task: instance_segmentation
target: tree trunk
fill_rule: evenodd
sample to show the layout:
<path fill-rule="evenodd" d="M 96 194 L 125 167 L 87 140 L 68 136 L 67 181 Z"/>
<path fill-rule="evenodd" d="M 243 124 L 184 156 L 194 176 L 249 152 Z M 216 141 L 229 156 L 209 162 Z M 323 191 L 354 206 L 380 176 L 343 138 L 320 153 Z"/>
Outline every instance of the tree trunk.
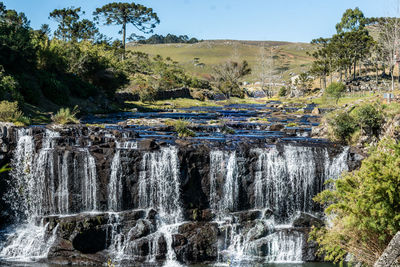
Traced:
<path fill-rule="evenodd" d="M 357 62 L 355 60 L 354 64 L 353 69 L 354 67 L 353 78 L 355 81 L 356 77 L 356 66 Z"/>
<path fill-rule="evenodd" d="M 385 250 L 376 262 L 375 261 L 374 267 L 385 267 L 398 266 L 397 260 L 400 256 L 400 232 L 396 232 L 398 233 L 394 236 Z"/>
<path fill-rule="evenodd" d="M 126 43 L 126 23 L 124 20 L 122 32 L 123 34 L 122 42 L 123 46 L 123 53 L 122 57 L 123 61 L 125 59 Z"/>
<path fill-rule="evenodd" d="M 344 71 L 340 70 L 340 82 L 343 82 L 343 72 Z"/>

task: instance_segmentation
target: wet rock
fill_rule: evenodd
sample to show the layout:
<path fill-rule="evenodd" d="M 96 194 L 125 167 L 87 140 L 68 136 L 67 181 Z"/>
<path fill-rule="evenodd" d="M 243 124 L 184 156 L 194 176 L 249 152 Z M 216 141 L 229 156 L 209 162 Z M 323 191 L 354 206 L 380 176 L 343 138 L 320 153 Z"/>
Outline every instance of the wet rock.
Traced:
<path fill-rule="evenodd" d="M 301 212 L 299 213 L 298 213 L 293 221 L 292 225 L 295 227 L 306 227 L 317 226 L 321 226 L 324 224 L 322 220 L 310 214 Z"/>
<path fill-rule="evenodd" d="M 107 234 L 105 229 L 95 229 L 91 228 L 78 233 L 72 241 L 73 248 L 85 254 L 93 254 L 100 251 L 104 250 L 106 247 L 106 242 Z"/>
<path fill-rule="evenodd" d="M 145 140 L 140 140 L 138 143 L 138 149 L 143 150 L 154 150 L 158 148 L 159 147 L 157 143 L 156 143 L 154 139 L 143 139 Z"/>
<path fill-rule="evenodd" d="M 253 221 L 262 217 L 262 212 L 259 210 L 249 210 L 245 211 L 232 213 L 233 216 L 238 219 L 238 222 L 241 223 L 248 221 Z"/>
<path fill-rule="evenodd" d="M 285 126 L 281 124 L 274 124 L 270 126 L 269 129 L 271 131 L 280 131 L 285 128 Z"/>
<path fill-rule="evenodd" d="M 151 227 L 151 223 L 147 221 L 143 220 L 139 220 L 134 227 L 130 230 L 130 234 L 131 240 L 137 239 L 147 235 L 150 233 Z"/>
<path fill-rule="evenodd" d="M 174 250 L 177 256 L 177 259 L 182 262 L 189 263 L 204 262 L 215 261 L 217 258 L 217 237 L 218 229 L 217 224 L 213 223 L 185 223 L 180 226 L 178 230 L 179 234 L 174 236 Z"/>

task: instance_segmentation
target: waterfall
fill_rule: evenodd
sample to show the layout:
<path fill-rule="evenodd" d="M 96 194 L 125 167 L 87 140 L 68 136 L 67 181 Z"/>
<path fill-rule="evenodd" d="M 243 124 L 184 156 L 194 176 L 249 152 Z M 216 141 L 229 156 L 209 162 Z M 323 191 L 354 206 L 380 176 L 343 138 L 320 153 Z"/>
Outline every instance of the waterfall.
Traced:
<path fill-rule="evenodd" d="M 6 245 L 0 252 L 0 256 L 6 260 L 16 261 L 27 262 L 40 259 L 46 257 L 56 238 L 58 226 L 55 227 L 51 232 L 50 237 L 48 234 L 49 223 L 43 225 L 43 220 L 40 225 L 37 225 L 32 222 L 19 226 L 14 232 L 7 237 L 9 241 Z"/>
<path fill-rule="evenodd" d="M 68 187 L 69 183 L 69 164 L 68 166 L 69 151 L 65 151 L 63 157 L 62 156 L 62 161 L 61 165 L 59 162 L 58 166 L 61 166 L 61 171 L 58 172 L 62 174 L 61 175 L 60 183 L 57 195 L 58 195 L 58 204 L 59 214 L 68 214 L 69 212 L 69 191 Z"/>
<path fill-rule="evenodd" d="M 162 220 L 168 224 L 177 223 L 181 221 L 183 217 L 180 200 L 180 187 L 179 164 L 177 154 L 177 149 L 173 147 L 167 147 L 155 152 L 147 152 L 143 154 L 142 165 L 142 170 L 139 175 L 139 208 L 145 209 L 150 208 L 157 210 Z"/>
<path fill-rule="evenodd" d="M 86 211 L 97 211 L 97 180 L 96 165 L 94 157 L 90 153 L 88 149 L 83 149 L 84 157 L 84 167 L 83 165 L 84 171 L 82 196 L 84 205 Z"/>
<path fill-rule="evenodd" d="M 210 158 L 210 206 L 216 213 L 218 217 L 228 211 L 235 211 L 237 208 L 239 192 L 238 177 L 239 179 L 237 161 L 236 156 L 236 152 L 215 151 L 211 151 Z M 222 188 L 221 193 L 220 195 L 217 189 Z"/>
<path fill-rule="evenodd" d="M 71 212 L 70 183 L 73 179 L 81 181 L 82 207 L 74 207 L 88 211 L 97 210 L 97 180 L 95 160 L 87 148 L 81 149 L 73 154 L 56 146 L 57 139 L 60 137 L 60 133 L 46 129 L 43 132 L 41 148 L 37 151 L 34 137 L 30 129 L 20 128 L 16 132 L 17 143 L 11 164 L 12 168 L 11 175 L 10 193 L 6 195 L 12 208 L 17 214 L 21 223 L 12 234 L 8 235 L 5 245 L 0 252 L 0 256 L 12 260 L 24 260 L 46 257 L 48 252 L 56 237 L 57 227 L 49 233 L 49 225 L 36 222 L 38 218 L 48 215 L 65 215 Z M 73 156 L 74 170 L 72 173 L 69 165 Z"/>
<path fill-rule="evenodd" d="M 307 227 L 308 217 L 316 217 L 321 210 L 312 200 L 315 195 L 329 187 L 323 182 L 339 177 L 342 172 L 348 170 L 349 148 L 337 149 L 316 145 L 305 146 L 279 145 L 266 148 L 253 148 L 239 146 L 236 150 L 217 149 L 209 153 L 209 164 L 194 171 L 207 156 L 193 152 L 192 146 L 179 151 L 177 147 L 171 146 L 149 151 L 138 150 L 136 140 L 127 140 L 128 134 L 118 141 L 111 133 L 73 139 L 47 129 L 21 129 L 16 132 L 17 140 L 11 165 L 10 192 L 6 196 L 19 219 L 19 224 L 7 238 L 0 250 L 0 256 L 8 260 L 21 260 L 25 261 L 46 257 L 51 247 L 66 238 L 63 220 L 70 222 L 88 219 L 87 229 L 70 226 L 74 229 L 82 229 L 82 236 L 93 230 L 91 223 L 106 236 L 100 252 L 118 263 L 133 262 L 150 262 L 155 264 L 165 258 L 166 265 L 178 265 L 174 249 L 184 258 L 204 244 L 197 244 L 208 234 L 217 239 L 218 259 L 222 261 L 226 260 L 271 263 L 286 263 L 301 262 L 307 253 Z M 185 215 L 190 217 L 189 211 L 200 220 L 184 222 Z M 48 215 L 56 218 L 46 225 Z M 87 214 L 99 210 L 106 213 Z M 179 159 L 186 157 L 184 162 L 181 166 Z M 71 243 L 75 237 L 69 236 Z M 179 191 L 188 189 L 183 194 Z"/>
<path fill-rule="evenodd" d="M 117 150 L 114 155 L 113 159 L 111 163 L 111 171 L 110 180 L 108 186 L 108 209 L 111 211 L 119 211 L 121 208 L 122 186 L 121 175 L 122 169 L 120 157 L 120 152 L 121 151 Z"/>
<path fill-rule="evenodd" d="M 254 180 L 253 208 L 264 215 L 267 210 L 270 216 L 261 215 L 250 229 L 246 229 L 240 222 L 238 214 L 232 212 L 237 210 L 237 204 L 240 198 L 238 189 L 240 185 L 241 175 L 238 170 L 238 157 L 235 152 L 223 151 L 211 151 L 210 156 L 210 192 L 209 199 L 211 208 L 219 221 L 219 226 L 225 234 L 224 240 L 219 246 L 220 253 L 233 260 L 255 259 L 260 257 L 266 262 L 301 262 L 304 243 L 306 238 L 303 233 L 291 225 L 294 216 L 300 212 L 312 213 L 318 210 L 312 199 L 317 194 L 326 188 L 324 182 L 328 179 L 336 179 L 342 172 L 347 170 L 348 148 L 344 148 L 342 152 L 330 158 L 327 148 L 304 147 L 288 145 L 284 145 L 281 150 L 276 147 L 262 149 L 252 149 L 257 158 L 253 164 Z M 254 235 L 262 237 L 254 239 Z"/>
<path fill-rule="evenodd" d="M 112 238 L 111 253 L 117 262 L 127 258 L 135 260 L 137 256 L 137 244 L 146 238 L 149 248 L 149 255 L 147 259 L 148 262 L 156 262 L 156 256 L 160 254 L 159 242 L 160 238 L 164 239 L 167 247 L 166 260 L 166 264 L 178 265 L 175 253 L 172 247 L 172 238 L 173 234 L 177 233 L 177 228 L 183 219 L 183 215 L 180 198 L 180 186 L 179 163 L 176 147 L 166 147 L 154 152 L 144 152 L 142 157 L 138 183 L 138 208 L 148 210 L 153 209 L 157 211 L 156 229 L 152 229 L 152 233 L 146 236 L 136 240 L 131 240 L 131 235 L 133 228 L 124 236 L 118 228 L 121 218 L 115 214 L 111 214 L 110 224 L 112 225 Z M 114 207 L 119 198 L 119 176 L 121 171 L 120 154 L 117 149 L 112 162 L 109 191 L 113 195 L 109 199 L 109 208 Z"/>

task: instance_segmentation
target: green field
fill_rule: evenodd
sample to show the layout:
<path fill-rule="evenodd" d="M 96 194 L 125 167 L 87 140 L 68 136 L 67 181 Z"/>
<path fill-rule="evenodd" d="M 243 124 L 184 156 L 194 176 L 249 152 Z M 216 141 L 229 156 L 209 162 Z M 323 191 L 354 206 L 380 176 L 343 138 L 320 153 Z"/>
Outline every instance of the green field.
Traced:
<path fill-rule="evenodd" d="M 178 62 L 182 67 L 190 73 L 196 76 L 207 78 L 212 72 L 213 67 L 226 61 L 231 59 L 236 60 L 247 60 L 254 71 L 245 80 L 249 82 L 255 82 L 259 80 L 259 71 L 261 49 L 265 46 L 268 56 L 272 48 L 274 76 L 276 82 L 285 81 L 293 74 L 298 74 L 303 71 L 307 71 L 312 59 L 307 53 L 313 50 L 312 44 L 304 43 L 294 43 L 267 41 L 263 42 L 259 41 L 243 41 L 221 40 L 213 40 L 192 44 L 167 44 L 143 45 L 129 46 L 131 50 L 143 52 L 150 54 L 151 56 L 160 55 L 165 58 L 169 57 L 173 60 Z M 197 66 L 193 58 L 199 58 L 199 62 L 204 64 L 204 66 Z"/>

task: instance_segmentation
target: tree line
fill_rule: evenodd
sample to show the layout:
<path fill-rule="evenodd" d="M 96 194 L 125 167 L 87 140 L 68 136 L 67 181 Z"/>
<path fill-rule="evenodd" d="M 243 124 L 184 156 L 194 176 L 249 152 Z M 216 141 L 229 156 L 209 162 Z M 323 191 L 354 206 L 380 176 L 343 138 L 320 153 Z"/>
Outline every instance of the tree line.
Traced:
<path fill-rule="evenodd" d="M 400 22 L 398 18 L 367 18 L 359 8 L 346 10 L 341 20 L 336 26 L 337 33 L 329 38 L 322 38 L 314 39 L 311 43 L 316 45 L 316 51 L 310 53 L 315 59 L 310 70 L 310 73 L 321 80 L 321 86 L 324 90 L 327 86 L 327 80 L 329 76 L 331 84 L 335 74 L 339 77 L 339 81 L 354 79 L 361 76 L 363 71 L 368 72 L 374 71 L 376 83 L 378 86 L 379 71 L 382 71 L 382 76 L 386 76 L 386 69 L 391 77 L 391 89 L 394 90 L 394 70 L 398 60 L 398 51 L 400 51 L 399 33 L 400 27 Z"/>
<path fill-rule="evenodd" d="M 179 43 L 183 43 L 192 44 L 200 42 L 197 38 L 191 37 L 193 38 L 190 38 L 186 35 L 179 35 L 179 36 L 172 34 L 167 34 L 166 36 L 155 34 L 146 39 L 146 38 L 142 36 L 138 36 L 134 34 L 130 36 L 129 40 L 132 41 L 136 42 L 140 44 L 164 44 Z"/>

